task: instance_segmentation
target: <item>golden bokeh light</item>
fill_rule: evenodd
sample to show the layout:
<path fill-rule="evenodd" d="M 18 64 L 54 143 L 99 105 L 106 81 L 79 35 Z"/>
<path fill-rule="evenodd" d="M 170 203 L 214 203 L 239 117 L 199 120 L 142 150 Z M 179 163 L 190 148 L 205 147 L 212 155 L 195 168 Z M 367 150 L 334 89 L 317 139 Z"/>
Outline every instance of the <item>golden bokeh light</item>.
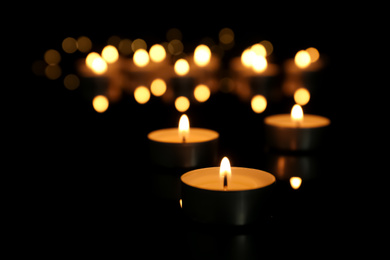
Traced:
<path fill-rule="evenodd" d="M 261 56 L 265 57 L 267 54 L 265 47 L 262 44 L 258 43 L 253 45 L 252 44 L 251 51 L 253 51 L 257 56 Z"/>
<path fill-rule="evenodd" d="M 122 39 L 119 43 L 118 48 L 121 54 L 126 55 L 131 55 L 129 54 L 133 53 L 132 46 L 132 41 L 129 39 Z"/>
<path fill-rule="evenodd" d="M 254 54 L 252 50 L 248 48 L 246 49 L 242 52 L 241 59 L 241 61 L 244 66 L 248 68 L 252 67 L 252 58 Z"/>
<path fill-rule="evenodd" d="M 53 80 L 57 79 L 61 76 L 62 72 L 61 68 L 57 65 L 47 65 L 44 72 L 47 78 Z"/>
<path fill-rule="evenodd" d="M 160 62 L 164 60 L 166 56 L 166 52 L 164 47 L 163 46 L 159 44 L 156 44 L 152 46 L 149 51 L 150 59 L 154 62 Z"/>
<path fill-rule="evenodd" d="M 203 44 L 197 46 L 194 52 L 194 60 L 195 64 L 201 67 L 203 67 L 210 63 L 211 56 L 211 52 L 209 47 Z"/>
<path fill-rule="evenodd" d="M 149 64 L 149 56 L 148 52 L 144 49 L 139 49 L 137 50 L 136 50 L 133 56 L 133 61 L 136 66 L 140 67 L 144 67 Z"/>
<path fill-rule="evenodd" d="M 224 28 L 220 30 L 219 35 L 219 41 L 223 44 L 227 45 L 231 44 L 234 40 L 234 32 L 229 28 Z"/>
<path fill-rule="evenodd" d="M 296 103 L 302 106 L 307 104 L 309 102 L 310 98 L 310 92 L 305 88 L 300 88 L 296 90 L 294 94 L 294 99 Z"/>
<path fill-rule="evenodd" d="M 210 90 L 207 85 L 202 84 L 200 84 L 196 86 L 194 90 L 194 95 L 195 99 L 199 102 L 204 102 L 208 100 L 210 96 Z"/>
<path fill-rule="evenodd" d="M 291 177 L 290 180 L 290 184 L 292 188 L 296 190 L 299 189 L 302 183 L 302 179 L 299 177 Z"/>
<path fill-rule="evenodd" d="M 89 38 L 85 36 L 82 36 L 77 39 L 77 46 L 79 51 L 83 53 L 89 52 L 90 51 L 92 47 L 92 43 L 90 39 Z"/>
<path fill-rule="evenodd" d="M 94 58 L 91 64 L 91 68 L 93 71 L 95 73 L 99 75 L 104 74 L 107 70 L 107 64 L 105 60 L 99 56 Z"/>
<path fill-rule="evenodd" d="M 173 40 L 169 42 L 168 47 L 168 52 L 173 55 L 178 55 L 182 53 L 184 49 L 183 43 L 179 40 L 177 39 L 173 39 Z"/>
<path fill-rule="evenodd" d="M 92 100 L 93 107 L 98 113 L 102 113 L 106 111 L 108 109 L 109 103 L 109 102 L 106 96 L 102 95 L 98 95 L 94 97 L 93 102 Z"/>
<path fill-rule="evenodd" d="M 117 61 L 119 57 L 119 55 L 118 51 L 115 47 L 111 45 L 108 45 L 104 47 L 101 53 L 102 58 L 108 63 L 113 63 Z"/>
<path fill-rule="evenodd" d="M 265 71 L 267 69 L 268 63 L 265 57 L 260 55 L 254 55 L 252 58 L 252 66 L 253 70 L 257 73 L 261 73 Z"/>
<path fill-rule="evenodd" d="M 145 50 L 147 49 L 147 45 L 145 41 L 142 39 L 135 39 L 132 43 L 132 50 L 135 52 L 140 49 L 144 49 Z"/>
<path fill-rule="evenodd" d="M 307 51 L 308 53 L 309 54 L 311 59 L 311 63 L 313 63 L 317 61 L 320 57 L 320 53 L 319 52 L 316 48 L 312 47 L 310 47 L 306 49 L 306 53 Z"/>
<path fill-rule="evenodd" d="M 89 67 L 91 70 L 92 68 L 92 64 L 95 58 L 101 57 L 100 56 L 99 54 L 95 52 L 92 52 L 88 54 L 85 60 L 85 62 L 88 68 Z"/>
<path fill-rule="evenodd" d="M 167 87 L 165 81 L 162 79 L 158 78 L 154 80 L 153 80 L 151 84 L 151 93 L 155 96 L 162 96 L 166 91 Z"/>
<path fill-rule="evenodd" d="M 136 101 L 140 104 L 144 104 L 148 102 L 150 98 L 150 92 L 148 88 L 144 86 L 140 86 L 136 88 L 134 92 L 134 97 Z"/>
<path fill-rule="evenodd" d="M 69 90 L 74 90 L 78 88 L 80 84 L 80 80 L 78 76 L 74 74 L 68 74 L 64 79 L 64 86 Z"/>
<path fill-rule="evenodd" d="M 62 42 L 62 49 L 67 53 L 75 53 L 73 52 L 77 51 L 78 47 L 77 40 L 72 37 L 66 37 Z"/>
<path fill-rule="evenodd" d="M 267 102 L 266 98 L 262 95 L 256 95 L 252 98 L 251 103 L 252 110 L 256 113 L 261 113 L 265 110 L 267 106 Z"/>
<path fill-rule="evenodd" d="M 176 109 L 180 112 L 184 112 L 188 110 L 190 106 L 190 102 L 188 98 L 183 96 L 179 96 L 181 97 L 177 97 L 175 101 L 175 105 Z"/>
<path fill-rule="evenodd" d="M 54 65 L 58 64 L 61 60 L 61 56 L 59 52 L 58 51 L 53 49 L 48 49 L 44 54 L 44 59 L 46 63 L 50 65 Z"/>
<path fill-rule="evenodd" d="M 174 66 L 174 70 L 177 75 L 182 76 L 186 75 L 189 71 L 190 67 L 189 68 L 189 63 L 184 59 L 180 59 L 176 61 Z"/>
<path fill-rule="evenodd" d="M 273 50 L 273 46 L 271 42 L 267 40 L 264 40 L 259 43 L 263 46 L 264 46 L 264 47 L 266 51 L 266 56 L 268 56 L 272 54 Z"/>
<path fill-rule="evenodd" d="M 308 52 L 304 50 L 301 50 L 297 52 L 294 59 L 296 66 L 297 66 L 302 69 L 303 69 L 309 66 L 311 62 L 311 60 L 310 56 Z"/>

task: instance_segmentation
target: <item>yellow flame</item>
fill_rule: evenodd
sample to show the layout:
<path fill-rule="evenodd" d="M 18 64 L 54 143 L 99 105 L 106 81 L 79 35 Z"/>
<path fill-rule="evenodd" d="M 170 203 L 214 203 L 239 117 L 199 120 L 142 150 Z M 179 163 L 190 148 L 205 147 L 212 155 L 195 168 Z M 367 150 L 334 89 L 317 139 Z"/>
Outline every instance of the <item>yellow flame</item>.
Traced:
<path fill-rule="evenodd" d="M 300 68 L 305 68 L 309 66 L 311 62 L 311 58 L 308 52 L 304 50 L 303 50 L 296 52 L 295 58 L 294 60 L 296 65 Z"/>
<path fill-rule="evenodd" d="M 186 75 L 189 71 L 190 68 L 188 63 L 187 60 L 183 59 L 178 59 L 180 60 L 177 60 L 174 66 L 175 73 L 180 76 L 182 76 Z"/>
<path fill-rule="evenodd" d="M 197 46 L 194 52 L 194 61 L 198 66 L 203 67 L 210 63 L 211 56 L 211 52 L 208 46 L 202 44 L 198 46 Z"/>
<path fill-rule="evenodd" d="M 94 97 L 93 102 L 92 100 L 93 107 L 97 112 L 102 113 L 106 111 L 109 105 L 109 101 L 108 101 L 107 97 L 106 97 L 102 95 L 97 95 L 99 96 Z"/>
<path fill-rule="evenodd" d="M 303 121 L 303 111 L 301 106 L 297 104 L 295 104 L 292 109 L 291 112 L 291 117 L 292 121 L 297 122 L 298 122 L 298 123 Z"/>
<path fill-rule="evenodd" d="M 219 175 L 222 180 L 223 180 L 224 176 L 228 176 L 227 177 L 229 180 L 231 177 L 231 168 L 229 159 L 227 157 L 223 157 L 222 162 L 221 160 Z"/>
<path fill-rule="evenodd" d="M 296 190 L 300 188 L 302 181 L 303 180 L 299 177 L 291 177 L 290 180 L 290 184 L 292 188 Z"/>
<path fill-rule="evenodd" d="M 187 140 L 189 136 L 190 127 L 189 123 L 189 119 L 187 115 L 185 114 L 183 114 L 180 119 L 179 122 L 178 130 L 180 139 Z"/>

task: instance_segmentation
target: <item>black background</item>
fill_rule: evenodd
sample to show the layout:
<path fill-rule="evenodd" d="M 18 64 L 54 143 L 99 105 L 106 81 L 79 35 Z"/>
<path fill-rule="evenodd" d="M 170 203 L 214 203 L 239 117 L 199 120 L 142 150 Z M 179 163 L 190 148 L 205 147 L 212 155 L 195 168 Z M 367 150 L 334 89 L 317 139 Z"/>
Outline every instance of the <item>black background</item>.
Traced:
<path fill-rule="evenodd" d="M 365 86 L 356 79 L 352 58 L 356 49 L 350 48 L 366 37 L 359 34 L 359 18 L 343 19 L 347 11 L 332 6 L 310 7 L 313 12 L 307 15 L 305 5 L 257 7 L 245 2 L 232 6 L 225 3 L 217 8 L 210 7 L 210 3 L 189 3 L 167 8 L 168 3 L 161 3 L 155 8 L 152 3 L 122 5 L 113 1 L 106 6 L 84 5 L 53 7 L 34 5 L 23 26 L 16 34 L 24 72 L 19 72 L 20 86 L 16 100 L 18 146 L 11 149 L 11 158 L 15 159 L 16 185 L 10 198 L 18 198 L 14 204 L 10 199 L 13 232 L 10 240 L 21 246 L 15 252 L 43 257 L 64 256 L 151 257 L 165 257 L 185 259 L 258 259 L 268 256 L 283 256 L 355 254 L 358 248 L 364 252 L 370 251 L 369 247 L 364 246 L 372 229 L 367 217 L 380 212 L 361 190 L 362 184 L 370 186 L 371 182 L 360 179 L 373 170 L 370 157 L 366 156 L 370 141 L 360 137 L 370 127 L 362 124 L 355 110 L 360 101 L 359 91 Z M 244 48 L 263 39 L 271 41 L 274 46 L 273 60 L 278 64 L 294 56 L 297 51 L 312 46 L 316 47 L 329 62 L 321 75 L 320 90 L 305 108 L 305 112 L 322 115 L 332 120 L 323 150 L 308 154 L 317 161 L 319 166 L 314 178 L 304 182 L 299 190 L 293 191 L 287 182 L 279 181 L 270 207 L 256 225 L 239 228 L 202 225 L 192 222 L 182 215 L 177 199 L 159 194 L 159 181 L 177 180 L 182 172 L 171 173 L 167 170 L 150 166 L 146 134 L 153 130 L 177 125 L 180 115 L 172 105 L 167 105 L 154 97 L 145 105 L 138 105 L 131 95 L 126 95 L 103 114 L 95 113 L 90 101 L 78 92 L 65 89 L 61 79 L 53 81 L 33 75 L 31 68 L 33 61 L 42 59 L 45 51 L 51 48 L 60 50 L 62 40 L 66 37 L 89 36 L 99 52 L 109 37 L 115 35 L 132 39 L 143 38 L 149 44 L 165 41 L 165 32 L 172 27 L 182 30 L 185 50 L 190 53 L 204 36 L 217 40 L 219 30 L 227 26 L 234 31 L 236 44 L 223 58 L 223 68 L 227 69 L 229 60 L 240 55 Z M 258 115 L 252 112 L 250 104 L 242 101 L 236 95 L 217 92 L 204 104 L 192 104 L 188 113 L 192 126 L 214 129 L 220 133 L 219 157 L 228 156 L 232 165 L 266 170 L 270 169 L 269 161 L 275 153 L 265 148 L 263 120 L 267 115 L 289 112 L 291 101 L 281 102 Z M 73 71 L 76 58 L 63 58 L 61 65 L 64 73 Z M 375 155 L 378 151 L 370 150 Z"/>

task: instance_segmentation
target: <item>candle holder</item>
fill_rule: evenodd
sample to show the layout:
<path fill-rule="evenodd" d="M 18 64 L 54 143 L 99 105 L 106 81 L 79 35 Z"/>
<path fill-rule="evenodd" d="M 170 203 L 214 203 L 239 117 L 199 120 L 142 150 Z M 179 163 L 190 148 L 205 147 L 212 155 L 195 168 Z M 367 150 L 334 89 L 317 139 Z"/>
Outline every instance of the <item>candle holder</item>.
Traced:
<path fill-rule="evenodd" d="M 196 222 L 239 226 L 254 223 L 258 220 L 265 211 L 268 198 L 275 182 L 275 177 L 271 174 L 267 172 L 259 170 L 239 167 L 231 167 L 232 177 L 232 183 L 236 185 L 236 188 L 224 190 L 221 185 L 220 189 L 213 187 L 218 186 L 219 180 L 218 175 L 219 167 L 212 167 L 199 169 L 188 172 L 181 176 L 182 188 L 182 207 L 184 211 L 190 218 Z"/>

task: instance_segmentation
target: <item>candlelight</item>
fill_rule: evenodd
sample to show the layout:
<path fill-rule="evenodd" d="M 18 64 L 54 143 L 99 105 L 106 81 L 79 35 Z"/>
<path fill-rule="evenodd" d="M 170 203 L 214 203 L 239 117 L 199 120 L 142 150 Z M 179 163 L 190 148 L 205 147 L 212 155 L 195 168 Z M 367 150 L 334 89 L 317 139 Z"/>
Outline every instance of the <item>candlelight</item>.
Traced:
<path fill-rule="evenodd" d="M 291 177 L 290 180 L 290 184 L 292 188 L 296 190 L 300 188 L 302 181 L 303 180 L 299 177 Z"/>
<path fill-rule="evenodd" d="M 256 95 L 252 98 L 251 103 L 252 110 L 256 113 L 261 113 L 265 110 L 267 106 L 267 102 L 266 98 L 262 95 Z"/>
<path fill-rule="evenodd" d="M 178 60 L 177 60 L 174 66 L 175 73 L 180 76 L 182 76 L 186 75 L 189 71 L 189 66 L 188 62 L 184 59 L 180 59 Z"/>
<path fill-rule="evenodd" d="M 190 105 L 190 102 L 187 97 L 181 96 L 179 97 L 177 97 L 175 101 L 175 106 L 176 108 L 179 112 L 183 112 L 187 111 Z"/>
<path fill-rule="evenodd" d="M 230 181 L 231 177 L 231 168 L 229 159 L 226 157 L 224 157 L 221 162 L 220 166 L 220 170 L 219 173 L 220 177 L 223 182 L 224 191 L 225 190 L 227 190 L 228 185 L 228 181 Z"/>
<path fill-rule="evenodd" d="M 92 64 L 95 58 L 100 57 L 100 55 L 99 54 L 95 52 L 92 52 L 88 54 L 85 60 L 85 62 L 88 68 L 89 67 L 91 70 L 92 68 Z"/>
<path fill-rule="evenodd" d="M 291 117 L 292 121 L 297 122 L 298 124 L 302 122 L 303 120 L 303 111 L 301 106 L 297 104 L 295 104 L 292 109 L 291 112 Z"/>
<path fill-rule="evenodd" d="M 136 50 L 133 56 L 133 60 L 136 66 L 141 67 L 145 67 L 149 62 L 149 56 L 148 52 L 144 49 L 139 49 L 137 50 Z"/>
<path fill-rule="evenodd" d="M 91 68 L 96 74 L 100 75 L 106 72 L 107 70 L 107 65 L 106 61 L 99 56 L 96 56 L 93 60 L 91 64 Z"/>
<path fill-rule="evenodd" d="M 250 68 L 252 65 L 252 56 L 254 55 L 253 50 L 252 52 L 249 48 L 245 50 L 244 50 L 241 56 L 241 61 L 244 66 L 248 68 Z"/>
<path fill-rule="evenodd" d="M 62 42 L 62 49 L 67 53 L 75 53 L 73 52 L 77 51 L 77 43 L 76 39 L 75 39 L 71 37 L 66 37 Z"/>
<path fill-rule="evenodd" d="M 260 73 L 264 72 L 267 68 L 267 61 L 265 57 L 260 55 L 253 55 L 252 58 L 252 66 L 254 71 L 258 73 Z"/>
<path fill-rule="evenodd" d="M 189 120 L 188 116 L 185 114 L 183 114 L 180 119 L 179 122 L 178 131 L 180 139 L 184 140 L 183 141 L 184 143 L 187 139 L 188 141 L 189 133 L 190 129 Z"/>
<path fill-rule="evenodd" d="M 140 86 L 135 89 L 134 94 L 135 100 L 140 104 L 144 104 L 148 102 L 150 98 L 150 93 L 148 89 L 144 86 Z"/>
<path fill-rule="evenodd" d="M 108 46 L 104 47 L 101 53 L 102 58 L 108 63 L 113 63 L 117 61 L 119 57 L 119 54 L 117 50 L 114 46 L 110 45 L 106 45 Z"/>
<path fill-rule="evenodd" d="M 195 98 L 198 102 L 204 102 L 208 100 L 210 96 L 210 90 L 207 86 L 203 84 L 199 84 L 194 90 L 194 94 Z"/>
<path fill-rule="evenodd" d="M 50 65 L 54 65 L 58 64 L 61 60 L 61 56 L 59 52 L 58 51 L 53 49 L 50 49 L 45 52 L 44 57 L 45 62 Z"/>
<path fill-rule="evenodd" d="M 149 53 L 150 58 L 152 61 L 157 63 L 162 61 L 164 60 L 166 56 L 166 52 L 164 47 L 163 46 L 159 44 L 155 44 L 150 48 Z"/>
<path fill-rule="evenodd" d="M 88 37 L 84 36 L 80 36 L 77 40 L 77 47 L 80 52 L 85 53 L 91 50 L 92 46 L 92 42 L 91 41 Z"/>
<path fill-rule="evenodd" d="M 310 98 L 310 93 L 307 89 L 302 87 L 302 88 L 297 89 L 294 94 L 294 99 L 296 103 L 302 106 L 307 104 L 309 102 Z"/>
<path fill-rule="evenodd" d="M 317 61 L 319 59 L 320 55 L 319 51 L 315 48 L 314 47 L 310 47 L 306 49 L 306 53 L 307 51 L 308 53 L 309 54 L 311 59 L 311 63 L 313 63 Z"/>
<path fill-rule="evenodd" d="M 203 44 L 198 46 L 197 46 L 194 52 L 194 60 L 195 64 L 201 67 L 203 67 L 210 63 L 211 56 L 211 52 L 208 46 L 207 46 Z"/>
<path fill-rule="evenodd" d="M 252 44 L 251 51 L 253 51 L 256 55 L 257 56 L 261 56 L 265 57 L 267 54 L 266 49 L 262 44 L 258 43 L 253 45 Z"/>
<path fill-rule="evenodd" d="M 296 66 L 297 66 L 302 69 L 303 69 L 309 66 L 311 62 L 311 58 L 308 52 L 304 50 L 301 50 L 296 53 L 294 61 L 295 61 Z"/>
<path fill-rule="evenodd" d="M 166 91 L 167 87 L 165 81 L 162 79 L 158 78 L 154 80 L 153 80 L 151 84 L 151 91 L 154 96 L 162 96 Z"/>
<path fill-rule="evenodd" d="M 109 101 L 108 101 L 107 97 L 106 97 L 102 95 L 99 95 L 95 96 L 92 102 L 93 106 L 93 107 L 98 113 L 102 113 L 106 111 L 109 105 Z"/>

